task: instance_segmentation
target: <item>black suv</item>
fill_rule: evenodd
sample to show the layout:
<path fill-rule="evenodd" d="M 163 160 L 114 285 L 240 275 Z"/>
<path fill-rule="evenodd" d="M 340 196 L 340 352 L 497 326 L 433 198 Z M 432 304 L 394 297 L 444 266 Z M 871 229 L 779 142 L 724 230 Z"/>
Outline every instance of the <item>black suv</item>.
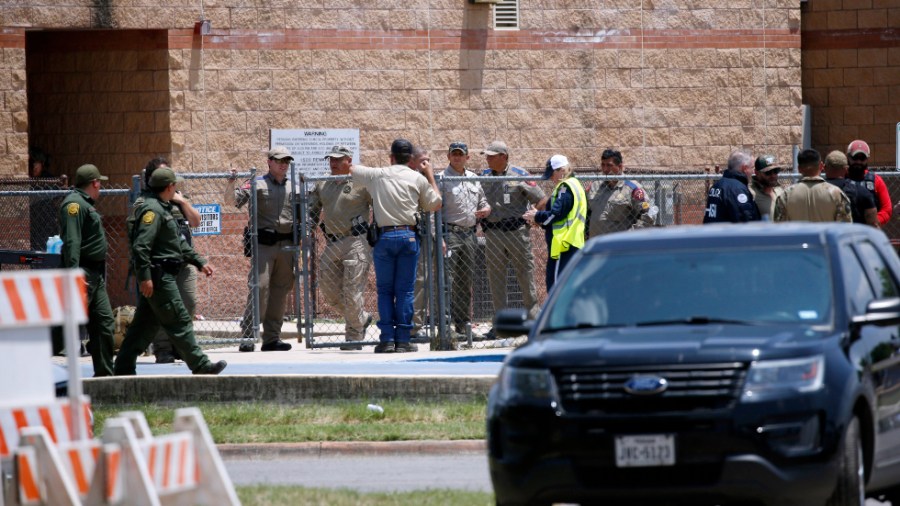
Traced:
<path fill-rule="evenodd" d="M 589 504 L 741 504 L 864 505 L 866 494 L 900 501 L 900 409 L 900 262 L 883 232 L 863 225 L 806 223 L 678 227 L 619 233 L 591 240 L 572 261 L 550 295 L 537 320 L 529 322 L 523 310 L 502 310 L 494 320 L 498 335 L 529 335 L 529 341 L 507 357 L 488 402 L 487 427 L 490 470 L 498 504 L 548 504 L 556 501 Z"/>

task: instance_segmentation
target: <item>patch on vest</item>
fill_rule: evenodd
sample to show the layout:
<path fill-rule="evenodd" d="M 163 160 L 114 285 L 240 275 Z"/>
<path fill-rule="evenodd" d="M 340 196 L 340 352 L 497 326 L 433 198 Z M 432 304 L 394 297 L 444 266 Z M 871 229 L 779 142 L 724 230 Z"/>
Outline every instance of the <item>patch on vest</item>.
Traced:
<path fill-rule="evenodd" d="M 737 201 L 742 204 L 744 204 L 748 202 L 748 198 L 746 194 L 741 193 L 737 195 Z"/>
<path fill-rule="evenodd" d="M 153 211 L 148 211 L 143 215 L 142 222 L 145 224 L 152 224 L 154 220 L 156 215 Z"/>
<path fill-rule="evenodd" d="M 67 207 L 67 213 L 71 216 L 76 216 L 79 212 L 80 207 L 78 203 L 72 202 Z"/>

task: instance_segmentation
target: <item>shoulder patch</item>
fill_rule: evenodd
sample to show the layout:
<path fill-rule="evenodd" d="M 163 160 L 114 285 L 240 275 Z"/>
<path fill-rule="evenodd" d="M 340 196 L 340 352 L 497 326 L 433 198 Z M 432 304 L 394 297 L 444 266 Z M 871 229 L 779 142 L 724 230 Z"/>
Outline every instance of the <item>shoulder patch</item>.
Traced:
<path fill-rule="evenodd" d="M 145 224 L 152 224 L 156 216 L 156 214 L 152 211 L 148 211 L 143 215 L 142 222 Z"/>
<path fill-rule="evenodd" d="M 74 202 L 71 203 L 67 205 L 67 213 L 71 216 L 75 216 L 79 213 L 80 207 L 78 203 Z"/>
<path fill-rule="evenodd" d="M 633 200 L 638 201 L 642 201 L 645 199 L 645 195 L 643 190 L 639 187 L 637 187 L 632 190 L 631 196 Z"/>

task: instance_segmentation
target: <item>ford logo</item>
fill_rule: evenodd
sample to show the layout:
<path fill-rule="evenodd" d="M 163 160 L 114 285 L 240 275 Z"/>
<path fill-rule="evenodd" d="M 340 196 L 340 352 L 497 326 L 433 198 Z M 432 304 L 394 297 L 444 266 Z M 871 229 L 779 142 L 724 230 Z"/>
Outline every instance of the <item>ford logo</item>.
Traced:
<path fill-rule="evenodd" d="M 652 395 L 662 393 L 667 389 L 668 383 L 666 379 L 658 376 L 634 376 L 624 383 L 624 390 L 628 393 L 634 395 Z"/>

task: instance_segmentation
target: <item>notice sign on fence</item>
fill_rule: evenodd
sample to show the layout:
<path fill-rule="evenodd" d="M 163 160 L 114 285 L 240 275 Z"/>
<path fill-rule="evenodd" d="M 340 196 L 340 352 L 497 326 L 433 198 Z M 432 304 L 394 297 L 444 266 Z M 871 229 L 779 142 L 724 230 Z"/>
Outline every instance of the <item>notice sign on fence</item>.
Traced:
<path fill-rule="evenodd" d="M 221 210 L 219 204 L 194 204 L 193 207 L 201 214 L 201 221 L 199 226 L 192 229 L 193 236 L 204 235 L 217 235 L 221 234 Z"/>
<path fill-rule="evenodd" d="M 323 158 L 333 145 L 343 145 L 349 148 L 353 153 L 353 163 L 359 164 L 359 129 L 271 129 L 271 147 L 278 145 L 285 146 L 292 153 L 296 172 L 311 176 L 330 175 L 329 162 Z"/>

